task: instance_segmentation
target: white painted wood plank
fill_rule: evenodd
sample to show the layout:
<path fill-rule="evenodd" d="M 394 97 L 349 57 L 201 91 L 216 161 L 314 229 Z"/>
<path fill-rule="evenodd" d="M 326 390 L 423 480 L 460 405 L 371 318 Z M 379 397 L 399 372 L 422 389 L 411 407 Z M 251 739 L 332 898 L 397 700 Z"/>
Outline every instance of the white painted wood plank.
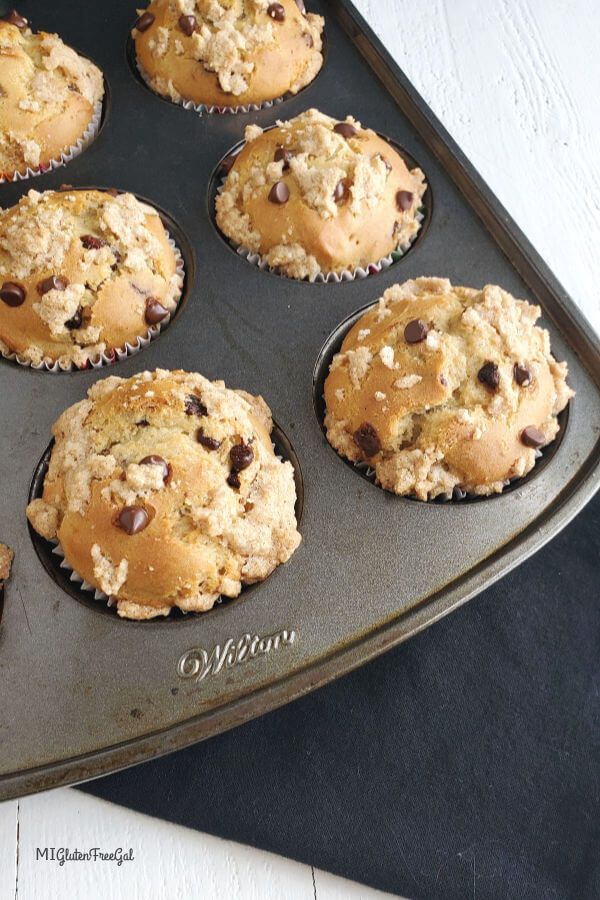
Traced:
<path fill-rule="evenodd" d="M 226 897 L 230 900 L 263 900 L 267 897 L 284 897 L 288 900 L 313 900 L 314 896 L 311 867 L 294 863 L 280 857 L 144 816 L 70 789 L 60 789 L 20 800 L 19 900 L 63 900 L 67 897 L 105 898 L 131 900 L 153 900 L 157 898 L 201 897 L 206 900 Z M 105 851 L 133 848 L 134 860 L 118 866 L 113 862 L 68 862 L 61 866 L 56 862 L 36 860 L 36 849 L 45 847 L 89 849 L 97 847 Z"/>
<path fill-rule="evenodd" d="M 317 900 L 385 900 L 398 895 L 393 895 L 378 891 L 372 888 L 335 876 L 330 873 L 314 869 Z"/>
<path fill-rule="evenodd" d="M 17 801 L 7 801 L 0 804 L 0 898 L 14 898 L 16 879 L 16 862 L 18 806 Z"/>

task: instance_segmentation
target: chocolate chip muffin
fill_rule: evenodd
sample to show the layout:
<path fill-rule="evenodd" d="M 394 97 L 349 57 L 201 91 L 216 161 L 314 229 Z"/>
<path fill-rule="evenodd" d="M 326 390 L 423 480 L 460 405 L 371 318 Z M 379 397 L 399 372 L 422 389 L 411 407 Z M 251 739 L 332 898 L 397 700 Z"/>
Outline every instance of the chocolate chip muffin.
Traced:
<path fill-rule="evenodd" d="M 376 263 L 413 239 L 419 228 L 419 210 L 426 187 L 423 174 L 419 169 L 409 170 L 400 155 L 385 140 L 350 117 L 340 122 L 312 109 L 265 132 L 255 125 L 246 127 L 246 143 L 239 155 L 224 164 L 231 167 L 216 202 L 217 223 L 222 232 L 235 244 L 260 255 L 266 264 L 291 278 L 314 280 L 320 273 L 337 273 Z"/>
<path fill-rule="evenodd" d="M 60 541 L 67 563 L 86 581 L 111 598 L 121 616 L 140 620 L 169 614 L 172 607 L 199 612 L 209 610 L 220 596 L 237 597 L 243 585 L 263 580 L 279 565 L 287 561 L 301 541 L 296 527 L 294 470 L 290 462 L 282 462 L 275 454 L 269 437 L 272 426 L 270 411 L 262 398 L 226 388 L 222 382 L 210 382 L 201 375 L 157 370 L 125 379 L 111 377 L 96 383 L 88 392 L 88 398 L 65 411 L 53 428 L 55 442 L 42 496 L 28 507 L 29 522 L 45 539 Z"/>
<path fill-rule="evenodd" d="M 342 455 L 356 463 L 365 463 L 374 470 L 377 482 L 387 490 L 425 500 L 439 496 L 488 495 L 501 492 L 510 480 L 527 474 L 534 466 L 537 452 L 555 438 L 559 429 L 557 417 L 574 393 L 566 383 L 567 364 L 557 362 L 551 354 L 548 332 L 535 324 L 541 308 L 516 299 L 496 285 L 478 290 L 454 286 L 446 279 L 420 278 L 392 287 L 354 325 L 344 339 L 340 353 L 334 357 L 325 385 L 325 425 L 329 442 Z"/>
<path fill-rule="evenodd" d="M 14 11 L 0 23 L 0 176 L 11 179 L 16 172 L 24 175 L 27 171 L 47 168 L 52 161 L 59 161 L 83 136 L 91 125 L 104 93 L 102 73 L 95 65 L 80 56 L 56 35 L 40 32 L 35 34 L 29 29 L 27 20 Z"/>
<path fill-rule="evenodd" d="M 40 193 L 31 190 L 16 206 L 0 212 L 0 349 L 4 355 L 15 354 L 20 361 L 34 365 L 86 366 L 87 362 L 110 356 L 127 344 L 135 346 L 139 337 L 150 337 L 172 312 L 181 293 L 182 275 L 177 269 L 177 258 L 158 213 L 129 194 L 94 190 L 69 190 Z"/>
<path fill-rule="evenodd" d="M 4 582 L 9 579 L 14 556 L 14 552 L 7 546 L 1 543 L 0 544 L 0 591 L 4 584 Z"/>
<path fill-rule="evenodd" d="M 140 16 L 132 32 L 139 66 L 149 85 L 158 93 L 175 101 L 221 107 L 256 105 L 279 98 L 288 92 L 294 94 L 313 80 L 322 66 L 322 40 L 323 18 L 305 11 L 303 0 L 282 0 L 276 3 L 265 0 L 154 0 Z"/>

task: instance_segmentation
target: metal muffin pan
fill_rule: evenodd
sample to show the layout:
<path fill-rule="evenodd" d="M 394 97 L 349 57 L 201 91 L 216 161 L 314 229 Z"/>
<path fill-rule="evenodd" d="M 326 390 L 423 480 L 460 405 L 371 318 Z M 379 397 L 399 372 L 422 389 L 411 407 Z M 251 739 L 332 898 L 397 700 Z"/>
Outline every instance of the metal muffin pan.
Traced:
<path fill-rule="evenodd" d="M 86 7 L 86 16 L 74 15 L 71 3 L 62 3 L 22 2 L 21 11 L 38 28 L 56 32 L 100 65 L 111 88 L 112 101 L 101 133 L 85 152 L 66 167 L 28 182 L 0 185 L 1 206 L 13 205 L 25 190 L 94 184 L 131 190 L 167 211 L 193 248 L 195 271 L 188 271 L 190 297 L 162 335 L 134 357 L 103 370 L 51 375 L 0 361 L 2 429 L 0 437 L 1 539 L 16 551 L 12 580 L 6 585 L 0 633 L 0 799 L 94 777 L 185 746 L 281 705 L 362 663 L 437 620 L 526 558 L 569 522 L 599 486 L 600 344 L 586 321 L 347 0 L 318 0 L 309 5 L 327 18 L 328 54 L 325 68 L 312 86 L 273 108 L 249 114 L 200 116 L 152 95 L 132 73 L 125 54 L 136 4 L 113 0 Z M 299 459 L 304 481 L 303 543 L 291 560 L 263 583 L 206 614 L 167 622 L 126 623 L 91 603 L 80 603 L 50 576 L 38 558 L 24 517 L 36 465 L 48 446 L 52 424 L 65 407 L 82 398 L 90 384 L 111 373 L 125 376 L 157 367 L 190 369 L 264 395 Z M 377 299 L 390 284 L 420 275 L 442 275 L 472 287 L 492 282 L 541 304 L 556 356 L 569 361 L 571 383 L 577 391 L 560 444 L 537 473 L 506 494 L 476 503 L 420 503 L 392 496 L 362 478 L 328 447 L 313 407 L 313 369 L 326 338 L 353 312 Z M 405 148 L 425 172 L 435 205 L 428 231 L 402 259 L 380 274 L 341 284 L 311 284 L 282 278 L 249 265 L 224 242 L 212 224 L 210 180 L 216 164 L 242 137 L 247 122 L 268 126 L 311 106 L 341 118 L 349 113 Z"/>

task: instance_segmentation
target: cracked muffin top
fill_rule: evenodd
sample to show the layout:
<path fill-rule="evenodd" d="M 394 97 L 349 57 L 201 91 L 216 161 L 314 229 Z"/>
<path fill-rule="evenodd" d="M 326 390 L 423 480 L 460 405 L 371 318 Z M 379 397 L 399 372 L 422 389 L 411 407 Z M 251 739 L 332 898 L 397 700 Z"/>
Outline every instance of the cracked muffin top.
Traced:
<path fill-rule="evenodd" d="M 216 201 L 217 223 L 222 232 L 236 244 L 261 255 L 268 265 L 293 278 L 313 280 L 320 273 L 338 272 L 375 263 L 412 240 L 419 229 L 418 211 L 426 188 L 423 174 L 418 168 L 410 171 L 397 151 L 381 137 L 349 116 L 342 122 L 311 109 L 304 113 L 265 132 L 256 125 L 247 126 L 245 134 L 246 144 L 237 156 L 225 162 L 231 167 Z"/>
<path fill-rule="evenodd" d="M 368 463 L 381 486 L 400 495 L 414 495 L 422 500 L 464 492 L 483 495 L 501 492 L 509 480 L 527 474 L 535 464 L 537 451 L 555 438 L 559 430 L 557 417 L 574 393 L 566 383 L 567 364 L 557 362 L 551 354 L 549 333 L 535 324 L 541 308 L 516 299 L 496 285 L 478 290 L 454 286 L 445 278 L 419 278 L 393 287 L 351 327 L 333 361 L 325 385 L 327 440 L 342 455 L 354 462 Z"/>
<path fill-rule="evenodd" d="M 0 21 L 0 174 L 10 178 L 15 172 L 25 174 L 28 168 L 35 169 L 43 167 L 70 149 L 85 132 L 93 117 L 95 105 L 103 98 L 104 90 L 102 73 L 92 62 L 80 56 L 56 35 L 42 32 L 32 34 L 26 19 L 13 12 L 7 19 Z"/>
<path fill-rule="evenodd" d="M 262 398 L 229 389 L 198 374 L 159 370 L 124 379 L 111 377 L 95 383 L 84 400 L 64 412 L 53 428 L 55 441 L 41 499 L 34 500 L 27 509 L 32 527 L 46 539 L 58 539 L 71 568 L 97 589 L 112 597 L 120 616 L 145 619 L 168 614 L 173 606 L 197 613 L 211 608 L 220 595 L 236 598 L 242 586 L 265 579 L 279 564 L 287 561 L 300 543 L 295 516 L 296 497 L 293 466 L 276 457 L 269 435 L 272 427 L 271 412 Z"/>
<path fill-rule="evenodd" d="M 41 193 L 30 191 L 16 206 L 0 212 L 0 349 L 34 365 L 43 362 L 82 366 L 129 343 L 133 345 L 173 311 L 181 291 L 182 278 L 177 269 L 176 257 L 160 218 L 155 210 L 137 200 L 132 194 L 90 190 L 66 190 Z"/>
<path fill-rule="evenodd" d="M 220 107 L 258 104 L 278 98 L 289 92 L 296 93 L 314 79 L 323 64 L 321 36 L 324 24 L 322 17 L 305 12 L 303 0 L 282 0 L 276 3 L 265 0 L 154 0 L 138 19 L 132 33 L 138 61 L 150 85 L 156 92 L 173 100 Z"/>

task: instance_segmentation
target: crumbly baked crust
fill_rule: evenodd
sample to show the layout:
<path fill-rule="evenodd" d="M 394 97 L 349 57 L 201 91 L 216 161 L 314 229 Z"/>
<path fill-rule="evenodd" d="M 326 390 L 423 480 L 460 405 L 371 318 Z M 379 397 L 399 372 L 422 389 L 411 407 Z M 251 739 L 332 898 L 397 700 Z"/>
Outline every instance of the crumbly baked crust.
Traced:
<path fill-rule="evenodd" d="M 335 131 L 338 121 L 311 108 L 306 112 L 265 132 L 253 124 L 246 129 L 246 144 L 235 160 L 216 202 L 217 224 L 224 234 L 237 244 L 261 255 L 267 263 L 290 277 L 314 279 L 320 272 L 338 272 L 375 263 L 414 237 L 419 227 L 417 215 L 426 187 L 423 174 L 419 169 L 409 170 L 401 157 L 386 141 L 348 116 L 344 122 L 356 131 L 348 138 Z M 289 190 L 289 200 L 278 205 L 268 198 L 273 186 L 281 181 Z M 399 207 L 397 197 L 400 192 L 409 199 L 405 209 Z M 274 159 L 281 147 L 290 154 L 288 159 Z M 336 202 L 336 190 L 345 192 L 343 198 Z"/>
<path fill-rule="evenodd" d="M 0 544 L 0 588 L 5 580 L 9 580 L 14 553 L 9 547 L 1 543 Z"/>
<path fill-rule="evenodd" d="M 91 122 L 96 104 L 103 98 L 104 90 L 102 73 L 95 65 L 80 56 L 56 35 L 41 32 L 34 34 L 28 29 L 24 30 L 0 20 L 0 174 L 11 177 L 15 172 L 25 173 L 28 168 L 35 169 L 58 158 L 78 141 Z"/>
<path fill-rule="evenodd" d="M 340 454 L 355 462 L 368 462 L 381 486 L 400 495 L 415 495 L 422 500 L 449 493 L 457 486 L 471 493 L 486 495 L 501 491 L 509 479 L 527 474 L 535 464 L 536 450 L 522 442 L 523 430 L 532 426 L 542 433 L 544 445 L 551 442 L 559 431 L 557 416 L 574 393 L 566 383 L 567 363 L 559 363 L 551 356 L 549 333 L 535 324 L 541 308 L 516 299 L 496 285 L 478 290 L 454 286 L 445 278 L 418 278 L 393 287 L 351 328 L 333 361 L 325 385 L 327 439 Z M 417 320 L 426 325 L 426 338 L 410 344 L 405 337 L 406 325 Z M 515 373 L 515 364 L 531 376 L 519 385 Z"/>
<path fill-rule="evenodd" d="M 321 16 L 301 12 L 295 0 L 279 0 L 285 16 L 281 22 L 269 15 L 270 0 L 154 0 L 145 11 L 155 18 L 144 31 L 133 29 L 137 58 L 152 87 L 156 92 L 173 100 L 220 106 L 235 106 L 260 103 L 278 98 L 288 92 L 296 93 L 315 78 L 323 63 L 321 36 L 324 22 Z M 194 16 L 196 27 L 190 34 L 183 30 L 179 21 L 181 16 Z"/>
<path fill-rule="evenodd" d="M 0 212 L 0 288 L 6 282 L 19 284 L 26 292 L 25 302 L 13 307 L 0 299 L 0 348 L 34 364 L 58 361 L 65 366 L 71 363 L 81 366 L 107 352 L 147 335 L 146 307 L 148 298 L 154 297 L 170 312 L 174 310 L 181 290 L 181 277 L 176 268 L 176 257 L 158 213 L 129 194 L 114 195 L 95 190 L 68 190 L 42 193 L 31 191 L 15 206 Z M 42 283 L 53 275 L 68 282 L 63 290 L 52 289 L 40 294 Z"/>
<path fill-rule="evenodd" d="M 276 458 L 269 436 L 272 425 L 270 411 L 262 398 L 227 389 L 222 382 L 211 382 L 198 374 L 159 370 L 124 379 L 113 376 L 96 383 L 88 392 L 88 398 L 65 411 L 53 427 L 55 441 L 42 497 L 28 506 L 28 520 L 43 537 L 60 541 L 68 564 L 87 581 L 116 600 L 119 615 L 139 619 L 168 614 L 173 605 L 190 612 L 210 610 L 219 596 L 236 597 L 244 585 L 265 579 L 279 563 L 286 562 L 300 543 L 295 516 L 295 490 L 293 466 Z M 138 533 L 130 534 L 118 526 L 118 518 L 124 508 L 144 507 L 150 523 Z M 232 447 L 251 448 L 250 461 L 241 470 L 232 465 Z M 150 456 L 159 457 L 164 464 L 141 462 Z"/>

